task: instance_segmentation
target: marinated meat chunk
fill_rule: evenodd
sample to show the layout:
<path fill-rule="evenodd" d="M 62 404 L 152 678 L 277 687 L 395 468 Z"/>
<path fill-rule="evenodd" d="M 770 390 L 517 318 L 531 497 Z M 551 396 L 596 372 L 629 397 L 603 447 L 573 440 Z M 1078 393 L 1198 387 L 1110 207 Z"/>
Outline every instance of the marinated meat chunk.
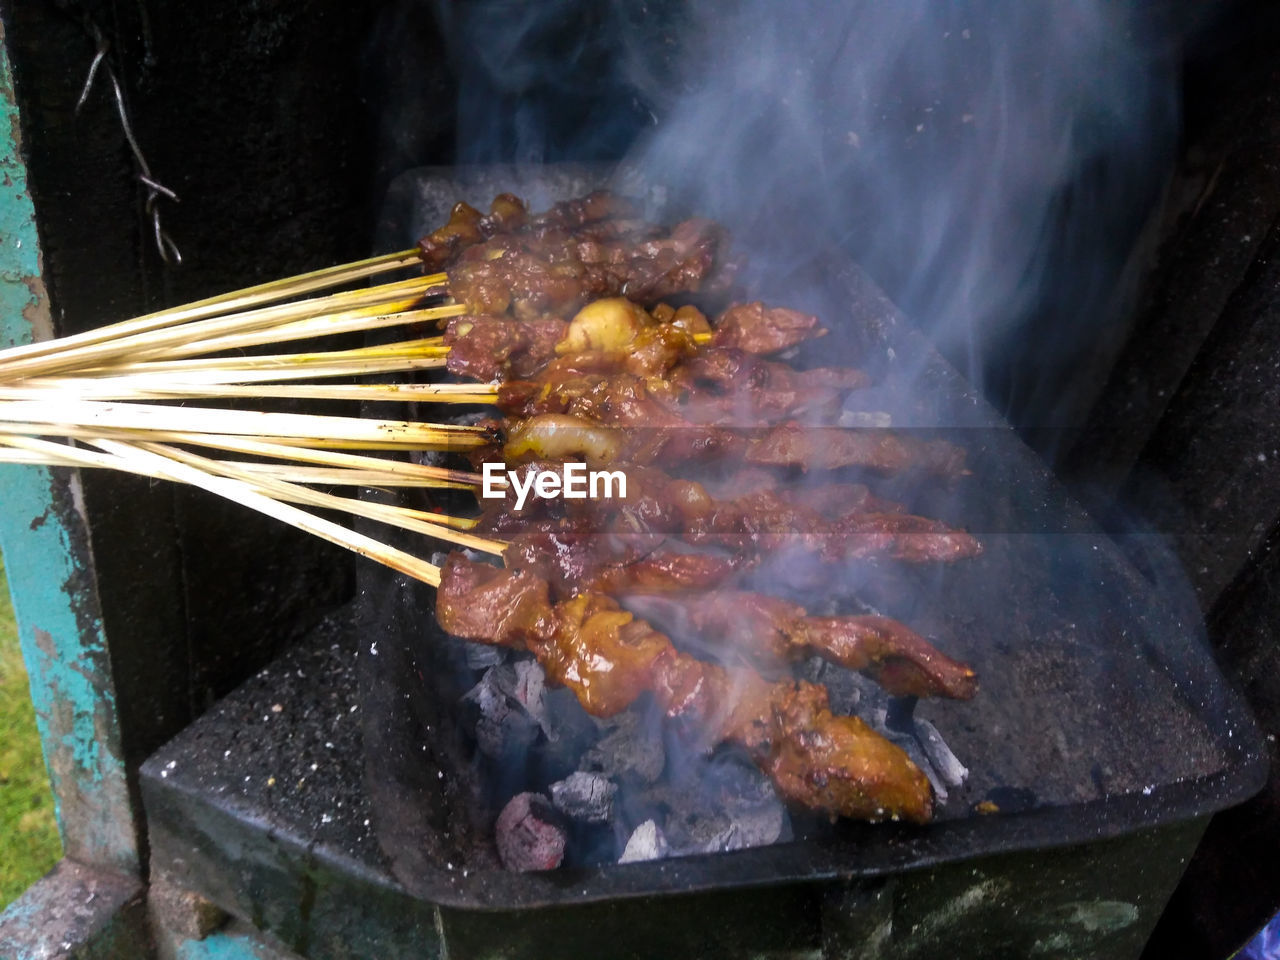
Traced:
<path fill-rule="evenodd" d="M 716 319 L 713 343 L 716 347 L 732 348 L 751 354 L 766 354 L 775 353 L 826 333 L 817 317 L 785 308 L 769 307 L 759 301 L 732 305 Z"/>
<path fill-rule="evenodd" d="M 700 644 L 725 653 L 738 654 L 758 668 L 775 670 L 789 661 L 814 653 L 842 666 L 869 674 L 892 695 L 970 699 L 977 691 L 976 673 L 967 665 L 945 655 L 904 624 L 883 616 L 813 617 L 797 605 L 773 596 L 729 590 L 721 590 L 687 596 L 627 594 L 623 602 L 672 634 L 696 638 Z"/>
<path fill-rule="evenodd" d="M 457 375 L 488 382 L 531 376 L 554 358 L 556 345 L 564 335 L 567 325 L 564 321 L 553 318 L 542 318 L 523 321 L 487 316 L 463 316 L 450 319 L 444 335 L 444 343 L 449 346 L 446 369 Z"/>
<path fill-rule="evenodd" d="M 531 651 L 554 680 L 570 688 L 588 712 L 601 717 L 618 713 L 648 691 L 667 715 L 698 725 L 709 745 L 726 741 L 740 743 L 787 801 L 836 816 L 928 822 L 932 815 L 932 792 L 926 777 L 899 748 L 878 735 L 857 718 L 832 715 L 824 687 L 791 679 L 770 683 L 751 670 L 722 668 L 678 652 L 667 637 L 623 610 L 611 598 L 585 593 L 557 605 L 540 605 L 541 592 L 527 571 L 473 569 L 480 565 L 452 553 L 442 569 L 436 614 L 443 628 L 467 639 Z M 513 596 L 519 598 L 520 616 L 486 614 L 469 609 Z"/>

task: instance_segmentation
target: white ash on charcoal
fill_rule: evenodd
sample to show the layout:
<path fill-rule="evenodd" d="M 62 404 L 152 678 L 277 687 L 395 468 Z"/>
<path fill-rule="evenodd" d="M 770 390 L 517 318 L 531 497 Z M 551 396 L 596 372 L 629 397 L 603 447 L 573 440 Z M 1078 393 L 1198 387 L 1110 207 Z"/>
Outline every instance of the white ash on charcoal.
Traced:
<path fill-rule="evenodd" d="M 657 813 L 667 811 L 661 826 L 669 854 L 675 856 L 728 851 L 766 845 L 792 838 L 789 816 L 771 781 L 746 758 L 733 751 L 725 751 L 708 758 L 693 759 L 677 784 L 659 783 L 645 793 L 645 805 Z"/>
<path fill-rule="evenodd" d="M 895 717 L 895 712 L 903 709 L 900 704 L 892 703 L 885 707 L 875 707 L 861 715 L 865 722 L 876 732 L 902 749 L 916 766 L 921 769 L 929 780 L 939 803 L 945 803 L 948 797 L 947 783 L 933 766 L 916 736 L 914 718 L 910 716 L 909 707 L 906 715 Z"/>
<path fill-rule="evenodd" d="M 664 858 L 668 853 L 669 848 L 663 831 L 652 818 L 642 823 L 633 830 L 618 861 L 620 863 L 641 862 Z"/>
<path fill-rule="evenodd" d="M 947 786 L 958 787 L 962 785 L 969 775 L 969 771 L 956 756 L 935 726 L 927 720 L 914 718 L 916 736 L 931 766 Z"/>
<path fill-rule="evenodd" d="M 599 773 L 614 779 L 634 779 L 645 784 L 652 784 L 660 778 L 667 763 L 660 720 L 649 716 L 639 708 L 632 708 L 613 717 L 596 721 L 602 738 L 584 754 L 580 767 L 585 772 Z"/>
<path fill-rule="evenodd" d="M 888 428 L 892 426 L 893 417 L 889 412 L 881 411 L 866 411 L 845 409 L 837 420 L 837 426 L 849 428 Z"/>
<path fill-rule="evenodd" d="M 550 786 L 552 803 L 559 811 L 572 820 L 588 823 L 606 823 L 612 818 L 617 785 L 601 774 L 578 771 Z"/>
<path fill-rule="evenodd" d="M 548 687 L 543 669 L 524 654 L 513 654 L 506 662 L 489 667 L 463 702 L 473 712 L 477 742 L 507 790 L 518 793 L 503 806 L 494 830 L 503 864 L 514 870 L 549 869 L 548 863 L 578 867 L 737 850 L 782 842 L 825 825 L 802 817 L 795 824 L 771 781 L 738 749 L 721 747 L 709 755 L 695 733 L 668 723 L 646 698 L 610 719 L 589 717 L 569 690 Z M 875 730 L 903 748 L 929 778 L 941 802 L 967 773 L 932 723 L 915 718 L 912 702 L 887 696 L 873 680 L 816 658 L 800 666 L 804 678 L 827 685 L 834 711 L 861 716 Z M 508 794 L 500 784 L 496 795 L 499 806 Z"/>
<path fill-rule="evenodd" d="M 499 857 L 505 868 L 517 872 L 549 870 L 557 867 L 565 860 L 566 834 L 559 817 L 547 798 L 537 793 L 527 792 L 516 795 L 508 802 L 498 817 L 495 826 L 495 841 Z"/>

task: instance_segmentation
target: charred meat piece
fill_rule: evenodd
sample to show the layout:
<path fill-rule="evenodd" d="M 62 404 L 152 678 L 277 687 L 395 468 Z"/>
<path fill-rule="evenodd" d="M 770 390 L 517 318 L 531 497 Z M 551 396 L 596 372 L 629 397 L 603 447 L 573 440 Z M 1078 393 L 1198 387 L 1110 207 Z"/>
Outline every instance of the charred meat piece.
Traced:
<path fill-rule="evenodd" d="M 590 714 L 610 717 L 649 691 L 667 715 L 696 725 L 711 746 L 727 740 L 741 744 L 789 802 L 835 815 L 874 820 L 900 818 L 923 824 L 932 817 L 932 793 L 926 777 L 900 749 L 875 733 L 858 718 L 833 716 L 823 687 L 798 681 L 768 682 L 749 669 L 728 670 L 678 652 L 669 639 L 604 596 L 587 592 L 553 607 L 546 582 L 526 570 L 507 570 L 472 562 L 455 552 L 443 566 L 437 602 L 437 619 L 444 630 L 466 639 L 531 651 L 546 670 L 549 678 L 571 689 Z M 481 609 L 515 597 L 520 615 Z"/>
<path fill-rule="evenodd" d="M 556 353 L 562 357 L 537 378 L 541 383 L 552 384 L 576 374 L 622 372 L 644 377 L 661 376 L 682 360 L 695 354 L 698 333 L 709 329 L 704 316 L 693 307 L 685 307 L 671 312 L 669 320 L 661 321 L 630 300 L 615 297 L 593 301 L 581 309 L 572 319 L 563 338 L 556 346 Z"/>
<path fill-rule="evenodd" d="M 627 373 L 642 377 L 663 376 L 679 364 L 681 384 L 737 393 L 744 391 L 820 391 L 824 393 L 866 387 L 870 380 L 858 370 L 822 368 L 801 371 L 754 357 L 768 344 L 790 344 L 811 335 L 808 322 L 816 326 L 816 318 L 781 308 L 767 308 L 758 303 L 732 306 L 720 319 L 749 316 L 749 324 L 736 321 L 713 331 L 705 316 L 691 305 L 675 309 L 661 303 L 651 313 L 623 297 L 596 299 L 582 308 L 568 325 L 552 316 L 531 319 L 537 330 L 524 338 L 514 321 L 498 316 L 464 316 L 450 321 L 446 342 L 466 353 L 465 361 L 449 363 L 451 372 L 488 380 L 501 376 L 532 377 L 555 360 L 554 366 L 537 379 L 544 383 L 581 373 Z M 699 350 L 697 337 L 712 337 L 714 346 Z M 486 362 L 484 350 L 494 351 L 493 362 Z M 472 328 L 484 325 L 496 332 L 490 336 L 482 329 Z"/>
<path fill-rule="evenodd" d="M 554 358 L 556 345 L 564 335 L 568 325 L 563 321 L 553 318 L 541 318 L 523 321 L 487 316 L 465 316 L 449 319 L 443 339 L 448 348 L 447 369 L 454 374 L 487 382 L 532 376 Z"/>
<path fill-rule="evenodd" d="M 524 230 L 534 236 L 541 236 L 554 231 L 579 231 L 589 233 L 589 225 L 611 220 L 625 225 L 622 231 L 604 230 L 603 236 L 643 235 L 647 226 L 634 220 L 636 209 L 634 202 L 605 191 L 596 191 L 584 197 L 558 203 L 543 213 L 530 216 L 523 200 L 509 193 L 498 194 L 492 202 L 489 214 L 483 215 L 473 207 L 461 202 L 455 205 L 446 223 L 421 239 L 419 245 L 425 266 L 429 271 L 442 269 L 455 260 L 463 250 L 491 238 Z"/>
<path fill-rule="evenodd" d="M 748 463 L 761 465 L 800 467 L 805 470 L 859 467 L 887 475 L 919 470 L 952 479 L 966 474 L 964 449 L 944 441 L 928 441 L 879 428 L 850 429 L 827 427 L 808 427 L 798 424 L 783 424 L 750 441 L 744 456 Z"/>
<path fill-rule="evenodd" d="M 635 201 L 604 190 L 598 190 L 584 196 L 556 203 L 546 211 L 530 218 L 529 227 L 532 232 L 539 233 L 551 230 L 574 231 L 605 221 L 619 221 L 634 223 L 639 211 Z"/>
<path fill-rule="evenodd" d="M 447 272 L 449 293 L 474 313 L 505 314 L 510 308 L 518 318 L 551 312 L 565 314 L 596 298 L 625 296 L 644 305 L 702 289 L 713 277 L 724 232 L 710 221 L 696 220 L 678 224 L 669 234 L 636 242 L 629 238 L 615 241 L 581 240 L 566 234 L 510 234 L 465 248 Z"/>
<path fill-rule="evenodd" d="M 729 457 L 759 466 L 792 467 L 808 471 L 851 467 L 887 475 L 925 471 L 951 480 L 966 475 L 964 449 L 947 442 L 902 435 L 890 429 L 810 427 L 791 422 L 764 429 L 746 430 L 692 423 L 672 414 L 665 404 L 656 401 L 645 382 L 612 380 L 606 389 L 593 385 L 564 406 L 568 413 L 542 413 L 509 419 L 502 459 L 514 465 L 533 459 L 564 460 L 584 459 L 592 464 L 608 464 L 620 461 L 669 464 Z M 499 393 L 499 405 L 513 405 L 521 388 L 525 398 L 538 395 L 524 387 Z M 491 456 L 491 449 L 479 455 Z"/>
<path fill-rule="evenodd" d="M 884 616 L 813 617 L 798 605 L 767 595 L 734 591 L 718 591 L 693 595 L 663 596 L 626 595 L 623 602 L 678 637 L 692 637 L 714 649 L 738 652 L 760 669 L 776 669 L 787 662 L 814 653 L 847 668 L 867 673 L 892 695 L 970 699 L 977 691 L 976 673 L 967 665 L 948 657 L 902 623 Z"/>
<path fill-rule="evenodd" d="M 853 513 L 836 520 L 822 551 L 826 559 L 853 558 L 884 555 L 909 563 L 947 563 L 978 556 L 983 552 L 980 542 L 967 532 L 948 527 L 945 523 L 929 518 L 901 513 Z"/>
<path fill-rule="evenodd" d="M 746 386 L 739 392 L 720 393 L 638 371 L 640 364 L 648 363 L 659 351 L 666 356 L 683 349 L 679 332 L 654 330 L 643 333 L 636 340 L 653 342 L 654 354 L 638 353 L 624 366 L 624 372 L 604 373 L 587 370 L 583 355 L 554 361 L 535 378 L 501 384 L 497 404 L 509 416 L 529 417 L 552 412 L 590 418 L 601 423 L 643 427 L 713 427 L 746 428 L 776 425 L 802 417 L 822 421 L 840 414 L 844 388 L 786 386 Z"/>
<path fill-rule="evenodd" d="M 764 355 L 781 351 L 805 341 L 824 335 L 827 331 L 821 326 L 817 317 L 785 308 L 769 307 L 759 301 L 731 305 L 716 319 L 713 343 L 716 347 L 733 348 L 747 353 Z"/>
<path fill-rule="evenodd" d="M 429 271 L 439 271 L 458 256 L 461 250 L 497 234 L 518 229 L 527 221 L 527 210 L 523 202 L 513 195 L 503 193 L 494 198 L 489 215 L 481 215 L 478 210 L 463 202 L 454 205 L 448 222 L 420 240 L 419 245 L 425 268 Z"/>
<path fill-rule="evenodd" d="M 850 368 L 815 368 L 800 370 L 785 364 L 761 359 L 743 350 L 718 346 L 703 350 L 679 369 L 680 382 L 689 387 L 715 387 L 724 392 L 745 393 L 755 389 L 790 390 L 818 389 L 839 390 L 856 390 L 870 386 L 870 379 L 864 372 Z"/>
<path fill-rule="evenodd" d="M 980 555 L 983 549 L 975 537 L 933 519 L 901 513 L 898 505 L 875 498 L 865 486 L 843 483 L 787 492 L 772 486 L 729 500 L 714 499 L 698 482 L 672 477 L 657 468 L 617 463 L 627 480 L 625 497 L 611 488 L 609 497 L 541 500 L 531 490 L 520 511 L 514 511 L 507 500 L 490 502 L 477 527 L 482 533 L 510 537 L 532 530 L 608 534 L 658 534 L 742 554 L 781 551 L 804 551 L 829 562 L 886 558 L 909 563 L 945 563 Z M 559 464 L 536 459 L 515 469 L 518 476 L 557 468 Z"/>
<path fill-rule="evenodd" d="M 723 585 L 750 565 L 751 558 L 707 552 L 684 552 L 661 546 L 663 537 L 639 536 L 633 537 L 588 531 L 582 527 L 567 530 L 556 521 L 537 524 L 512 539 L 504 554 L 507 565 L 514 569 L 531 571 L 553 586 L 558 596 L 572 596 L 580 592 L 595 591 L 614 594 L 631 591 L 658 592 L 708 589 Z"/>

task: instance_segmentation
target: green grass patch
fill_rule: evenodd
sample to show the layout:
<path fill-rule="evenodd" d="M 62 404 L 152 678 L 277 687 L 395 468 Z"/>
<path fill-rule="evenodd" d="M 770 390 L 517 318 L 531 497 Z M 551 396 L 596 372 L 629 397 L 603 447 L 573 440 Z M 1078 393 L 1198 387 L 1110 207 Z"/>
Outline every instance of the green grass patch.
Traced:
<path fill-rule="evenodd" d="M 20 650 L 7 579 L 0 559 L 0 909 L 13 900 L 54 865 L 62 853 L 53 812 L 53 804 L 29 694 L 28 680 Z"/>

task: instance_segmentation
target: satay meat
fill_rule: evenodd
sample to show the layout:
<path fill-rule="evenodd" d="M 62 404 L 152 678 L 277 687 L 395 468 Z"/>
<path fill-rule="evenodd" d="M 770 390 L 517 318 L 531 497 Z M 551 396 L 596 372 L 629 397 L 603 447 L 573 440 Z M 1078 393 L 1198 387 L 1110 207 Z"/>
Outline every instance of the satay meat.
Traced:
<path fill-rule="evenodd" d="M 670 476 L 657 468 L 626 464 L 618 465 L 627 478 L 626 496 L 543 500 L 530 493 L 522 509 L 515 512 L 507 500 L 492 501 L 476 525 L 479 532 L 508 538 L 528 532 L 659 534 L 743 554 L 800 549 L 829 562 L 886 558 L 909 563 L 950 563 L 982 554 L 981 544 L 971 535 L 936 520 L 903 513 L 898 505 L 874 497 L 864 485 L 844 484 L 786 491 L 771 487 L 744 494 L 733 500 L 715 500 L 700 483 Z M 514 470 L 522 483 L 526 474 L 555 470 L 558 464 L 535 460 Z"/>
<path fill-rule="evenodd" d="M 559 596 L 570 596 L 589 591 L 608 593 L 701 590 L 719 587 L 752 565 L 753 558 L 725 553 L 683 551 L 661 546 L 663 537 L 633 536 L 594 532 L 581 523 L 578 529 L 565 529 L 559 522 L 551 521 L 534 525 L 513 538 L 504 552 L 506 563 L 514 569 L 529 570 L 551 583 Z"/>
<path fill-rule="evenodd" d="M 716 320 L 713 344 L 718 347 L 733 348 L 752 354 L 767 354 L 779 352 L 826 333 L 817 317 L 786 308 L 770 307 L 760 301 L 730 305 Z"/>
<path fill-rule="evenodd" d="M 741 655 L 758 668 L 776 670 L 788 662 L 814 653 L 847 668 L 867 673 L 892 695 L 970 699 L 977 691 L 976 673 L 966 664 L 947 656 L 901 622 L 882 616 L 810 617 L 802 607 L 773 596 L 730 590 L 719 590 L 697 594 L 665 595 L 627 594 L 622 601 L 677 637 L 689 636 L 712 648 Z"/>
<path fill-rule="evenodd" d="M 882 428 L 857 428 L 811 427 L 800 424 L 784 424 L 750 440 L 744 455 L 747 463 L 775 466 L 792 466 L 807 470 L 836 469 L 851 466 L 861 467 L 887 474 L 921 471 L 952 479 L 965 475 L 965 450 L 946 441 L 922 439 Z"/>
<path fill-rule="evenodd" d="M 504 317 L 484 316 L 461 316 L 449 320 L 444 333 L 444 342 L 449 348 L 446 364 L 449 371 L 456 375 L 487 382 L 502 381 L 533 376 L 554 358 L 556 345 L 563 337 L 568 326 L 566 322 L 550 316 L 520 321 Z"/>
<path fill-rule="evenodd" d="M 668 716 L 696 725 L 710 745 L 727 741 L 741 744 L 789 802 L 835 815 L 874 820 L 897 818 L 923 823 L 932 817 L 932 793 L 927 779 L 902 750 L 876 734 L 858 718 L 832 715 L 824 687 L 795 680 L 768 682 L 749 669 L 726 669 L 679 652 L 667 637 L 625 611 L 610 597 L 587 593 L 553 606 L 547 583 L 526 570 L 508 570 L 473 562 L 454 552 L 443 566 L 437 601 L 437 619 L 445 631 L 467 639 L 530 651 L 545 668 L 550 679 L 571 689 L 588 712 L 599 717 L 615 715 L 648 691 Z M 494 603 L 513 604 L 515 612 L 482 609 Z"/>
<path fill-rule="evenodd" d="M 731 458 L 759 466 L 792 467 L 807 471 L 850 467 L 888 475 L 925 471 L 951 480 L 966 475 L 964 449 L 946 441 L 905 436 L 890 429 L 809 427 L 792 421 L 760 429 L 736 429 L 692 423 L 675 415 L 635 380 L 616 391 L 597 394 L 586 393 L 568 408 L 575 413 L 540 413 L 527 417 L 510 417 L 505 423 L 507 440 L 502 449 L 502 459 L 514 465 L 534 459 L 584 459 L 590 463 L 642 462 L 670 464 Z M 615 419 L 602 421 L 584 414 L 589 410 Z M 480 458 L 492 457 L 493 451 L 486 449 L 476 452 Z"/>
<path fill-rule="evenodd" d="M 607 191 L 597 191 L 583 197 L 557 203 L 544 212 L 530 216 L 523 200 L 509 193 L 498 194 L 492 202 L 489 214 L 483 215 L 464 201 L 455 205 L 447 222 L 421 239 L 419 246 L 424 265 L 429 270 L 440 270 L 455 260 L 464 249 L 496 236 L 523 230 L 535 237 L 554 231 L 573 231 L 588 234 L 590 226 L 607 220 L 625 227 L 620 234 L 611 230 L 602 232 L 604 236 L 642 236 L 647 226 L 634 219 L 637 212 L 634 202 Z"/>
<path fill-rule="evenodd" d="M 472 312 L 501 315 L 510 310 L 519 318 L 547 313 L 567 314 L 593 299 L 623 296 L 642 304 L 655 304 L 662 300 L 699 291 L 712 280 L 724 234 L 719 226 L 706 220 L 689 220 L 676 225 L 667 235 L 637 242 L 629 238 L 615 241 L 576 238 L 568 234 L 508 234 L 465 248 L 446 272 L 448 293 Z"/>

